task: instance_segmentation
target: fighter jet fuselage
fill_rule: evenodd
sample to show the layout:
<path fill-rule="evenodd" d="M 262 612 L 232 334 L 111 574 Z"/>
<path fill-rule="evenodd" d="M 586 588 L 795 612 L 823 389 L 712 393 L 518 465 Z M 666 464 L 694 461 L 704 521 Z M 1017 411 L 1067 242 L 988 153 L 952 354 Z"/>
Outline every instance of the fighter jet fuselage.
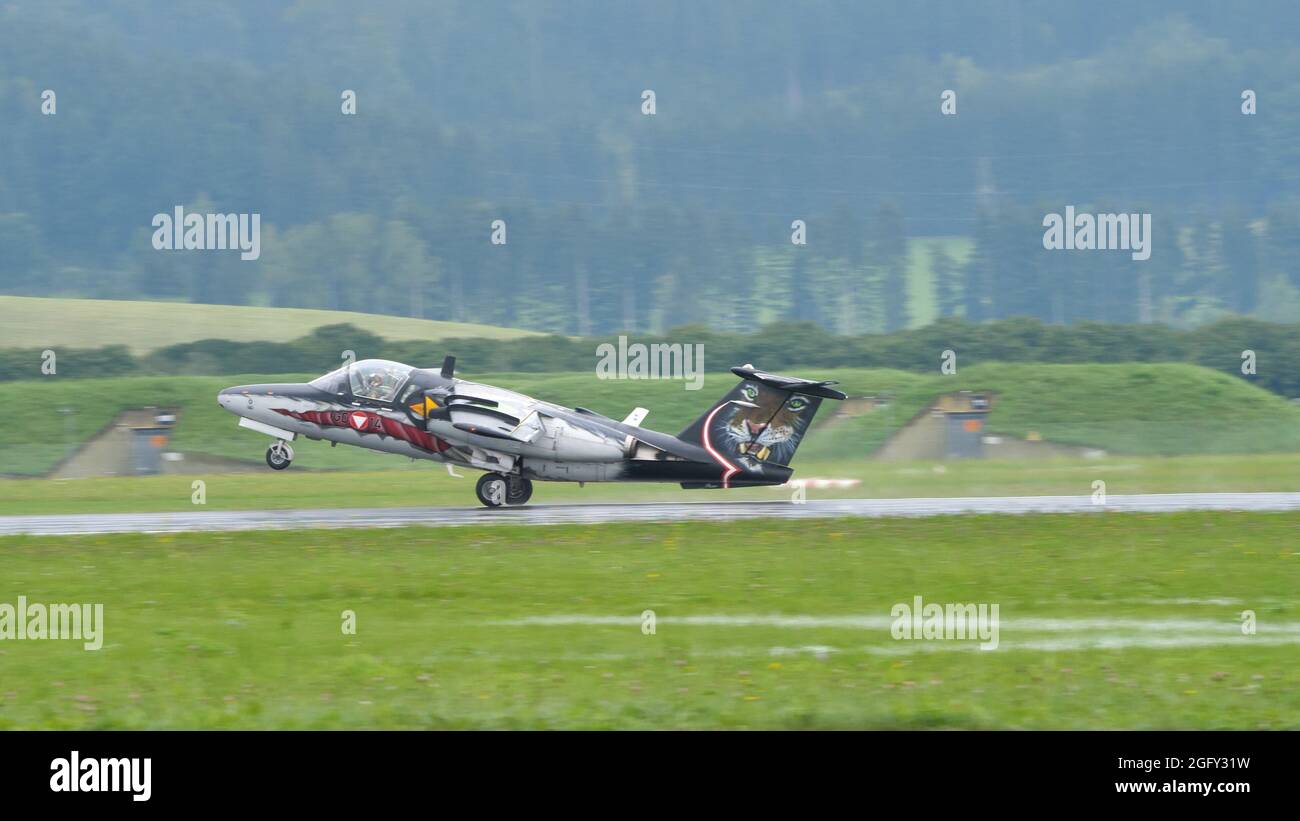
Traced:
<path fill-rule="evenodd" d="M 793 474 L 789 463 L 822 398 L 844 399 L 830 384 L 762 373 L 749 366 L 731 369 L 743 381 L 676 437 L 639 426 L 647 411 L 638 407 L 622 422 L 581 407 L 567 408 L 509 390 L 454 377 L 454 359 L 449 357 L 440 370 L 415 368 L 386 360 L 357 361 L 308 383 L 242 385 L 220 391 L 217 402 L 240 418 L 240 425 L 274 437 L 265 459 L 274 470 L 287 468 L 295 455 L 288 442 L 304 437 L 485 471 L 478 484 L 478 496 L 485 505 L 522 504 L 531 496 L 532 481 L 606 482 L 611 481 L 676 482 L 689 489 L 783 484 Z"/>

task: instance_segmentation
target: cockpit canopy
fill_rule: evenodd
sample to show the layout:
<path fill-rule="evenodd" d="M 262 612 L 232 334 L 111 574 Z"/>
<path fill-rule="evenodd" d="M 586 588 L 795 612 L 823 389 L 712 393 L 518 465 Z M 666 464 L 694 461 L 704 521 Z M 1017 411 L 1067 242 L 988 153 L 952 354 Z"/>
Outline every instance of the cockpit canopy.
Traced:
<path fill-rule="evenodd" d="M 379 401 L 392 401 L 412 370 L 411 366 L 388 360 L 369 359 L 356 362 L 313 380 L 310 385 L 327 392 L 341 394 L 349 389 L 354 396 Z"/>

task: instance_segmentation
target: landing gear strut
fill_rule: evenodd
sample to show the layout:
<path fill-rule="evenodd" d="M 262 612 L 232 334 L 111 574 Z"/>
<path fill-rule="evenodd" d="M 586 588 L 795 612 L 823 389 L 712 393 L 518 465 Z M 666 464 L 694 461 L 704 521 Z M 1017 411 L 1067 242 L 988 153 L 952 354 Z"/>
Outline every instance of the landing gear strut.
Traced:
<path fill-rule="evenodd" d="M 493 472 L 489 472 L 480 477 L 476 486 L 476 493 L 481 503 L 488 507 L 499 507 L 504 504 L 513 505 L 522 505 L 528 501 L 532 493 L 532 481 L 517 475 L 508 476 Z"/>
<path fill-rule="evenodd" d="M 275 470 L 282 470 L 289 467 L 294 457 L 293 449 L 283 440 L 278 440 L 268 448 L 266 452 L 266 461 L 269 467 Z"/>

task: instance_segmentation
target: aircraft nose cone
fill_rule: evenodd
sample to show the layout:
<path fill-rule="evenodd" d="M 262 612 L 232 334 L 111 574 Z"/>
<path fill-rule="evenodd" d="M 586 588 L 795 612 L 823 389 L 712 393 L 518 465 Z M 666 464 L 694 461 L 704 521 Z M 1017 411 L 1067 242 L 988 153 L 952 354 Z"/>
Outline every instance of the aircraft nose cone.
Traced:
<path fill-rule="evenodd" d="M 217 396 L 219 406 L 225 409 L 229 410 L 237 399 L 245 389 L 243 386 L 237 386 L 220 390 Z"/>

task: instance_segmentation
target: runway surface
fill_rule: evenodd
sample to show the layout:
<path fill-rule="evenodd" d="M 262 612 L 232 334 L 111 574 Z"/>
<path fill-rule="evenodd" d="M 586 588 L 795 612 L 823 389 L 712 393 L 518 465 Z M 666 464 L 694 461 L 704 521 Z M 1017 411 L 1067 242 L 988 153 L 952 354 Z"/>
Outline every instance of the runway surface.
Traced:
<path fill-rule="evenodd" d="M 839 517 L 918 517 L 963 514 L 991 514 L 1153 512 L 1209 510 L 1270 511 L 1300 510 L 1300 493 L 1190 493 L 1184 494 L 1108 495 L 1105 504 L 1096 504 L 1091 496 L 1055 496 L 819 500 L 798 504 L 791 502 L 709 502 L 581 505 L 575 504 L 525 506 L 517 508 L 355 508 L 58 515 L 0 516 L 0 535 L 52 535 L 261 530 L 265 529 L 436 526 L 595 524 L 600 523 L 746 519 L 764 517 L 789 519 Z"/>

